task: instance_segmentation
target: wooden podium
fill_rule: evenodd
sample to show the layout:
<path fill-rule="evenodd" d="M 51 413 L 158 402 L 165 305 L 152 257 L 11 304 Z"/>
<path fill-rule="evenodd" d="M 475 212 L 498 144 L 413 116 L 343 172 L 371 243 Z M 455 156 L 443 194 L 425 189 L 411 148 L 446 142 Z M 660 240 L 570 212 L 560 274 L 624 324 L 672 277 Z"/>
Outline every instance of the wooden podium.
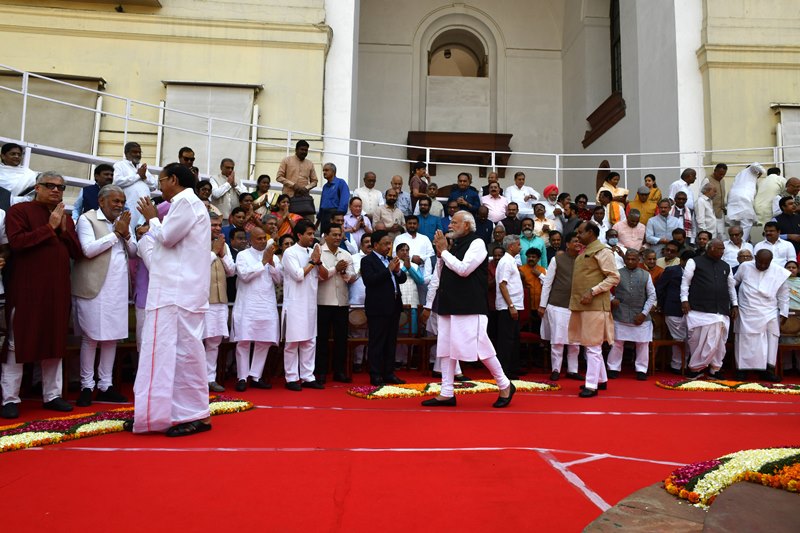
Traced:
<path fill-rule="evenodd" d="M 504 178 L 505 168 L 509 160 L 511 149 L 509 144 L 512 134 L 481 133 L 459 133 L 416 131 L 408 131 L 407 144 L 415 146 L 407 148 L 407 158 L 416 161 L 425 160 L 426 154 L 425 149 L 415 147 L 431 147 L 428 171 L 430 175 L 436 175 L 435 162 L 443 162 L 479 166 L 479 177 L 485 177 L 487 173 L 487 167 L 491 167 L 491 154 L 487 151 L 500 151 L 508 153 L 497 153 L 495 159 L 495 164 L 500 166 L 497 171 L 499 178 Z M 478 150 L 478 152 L 461 152 L 447 149 Z M 410 166 L 413 172 L 413 162 Z"/>

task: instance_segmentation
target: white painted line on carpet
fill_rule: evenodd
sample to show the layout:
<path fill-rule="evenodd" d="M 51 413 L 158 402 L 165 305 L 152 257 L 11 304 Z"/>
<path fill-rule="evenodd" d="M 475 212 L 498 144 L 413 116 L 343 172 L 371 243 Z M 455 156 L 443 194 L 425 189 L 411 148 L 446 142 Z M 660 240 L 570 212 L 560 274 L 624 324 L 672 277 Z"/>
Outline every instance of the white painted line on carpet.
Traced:
<path fill-rule="evenodd" d="M 607 415 L 616 416 L 771 416 L 800 416 L 800 412 L 668 412 L 646 411 L 642 412 L 634 411 L 629 412 L 615 411 L 542 411 L 505 409 L 501 411 L 493 409 L 480 409 L 462 410 L 445 408 L 423 409 L 410 408 L 398 409 L 309 406 L 253 405 L 257 409 L 296 410 L 305 410 L 312 411 L 317 410 L 350 412 L 371 412 L 380 413 L 395 412 L 469 414 L 484 413 L 492 413 L 498 415 L 507 415 L 520 414 L 529 415 L 533 414 L 562 416 L 567 415 L 592 416 L 603 416 Z"/>
<path fill-rule="evenodd" d="M 162 452 L 179 453 L 188 452 L 195 453 L 218 452 L 231 453 L 326 452 L 379 453 L 462 452 L 491 452 L 520 451 L 542 453 L 564 453 L 588 456 L 586 458 L 566 463 L 565 466 L 602 459 L 613 459 L 626 460 L 671 466 L 678 466 L 684 463 L 591 452 L 571 450 L 531 447 L 441 447 L 387 448 L 333 448 L 311 447 L 206 447 L 184 448 L 146 447 L 118 447 L 55 446 L 51 447 L 35 447 L 29 448 L 23 451 L 82 451 L 105 452 Z"/>
<path fill-rule="evenodd" d="M 550 453 L 546 451 L 540 451 L 539 455 L 557 471 L 561 473 L 564 478 L 581 492 L 603 512 L 611 508 L 611 505 L 606 502 L 601 496 L 592 490 L 585 484 L 581 478 L 569 470 L 564 464 L 560 462 Z"/>

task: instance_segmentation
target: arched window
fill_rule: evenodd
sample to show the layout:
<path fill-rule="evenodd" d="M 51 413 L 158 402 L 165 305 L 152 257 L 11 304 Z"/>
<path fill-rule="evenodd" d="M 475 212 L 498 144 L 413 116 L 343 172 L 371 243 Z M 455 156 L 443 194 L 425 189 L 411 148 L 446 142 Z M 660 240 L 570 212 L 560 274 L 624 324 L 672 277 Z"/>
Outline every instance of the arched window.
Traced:
<path fill-rule="evenodd" d="M 440 34 L 431 44 L 428 56 L 428 76 L 486 77 L 487 77 L 487 55 L 483 43 L 471 32 L 460 29 L 451 29 Z"/>

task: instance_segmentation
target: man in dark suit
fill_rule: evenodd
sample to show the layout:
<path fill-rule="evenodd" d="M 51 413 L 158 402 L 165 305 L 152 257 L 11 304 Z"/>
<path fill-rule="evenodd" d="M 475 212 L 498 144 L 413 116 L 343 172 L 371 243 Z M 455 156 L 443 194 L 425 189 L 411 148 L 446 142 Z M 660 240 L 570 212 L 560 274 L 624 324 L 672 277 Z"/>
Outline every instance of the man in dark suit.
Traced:
<path fill-rule="evenodd" d="M 407 277 L 400 267 L 400 260 L 396 257 L 389 259 L 393 238 L 384 230 L 377 230 L 372 235 L 373 253 L 366 255 L 361 262 L 361 276 L 366 289 L 365 308 L 368 324 L 368 357 L 370 369 L 370 384 L 377 386 L 385 384 L 401 384 L 406 383 L 394 374 L 394 363 L 399 321 L 402 308 L 399 285 L 406 282 Z"/>

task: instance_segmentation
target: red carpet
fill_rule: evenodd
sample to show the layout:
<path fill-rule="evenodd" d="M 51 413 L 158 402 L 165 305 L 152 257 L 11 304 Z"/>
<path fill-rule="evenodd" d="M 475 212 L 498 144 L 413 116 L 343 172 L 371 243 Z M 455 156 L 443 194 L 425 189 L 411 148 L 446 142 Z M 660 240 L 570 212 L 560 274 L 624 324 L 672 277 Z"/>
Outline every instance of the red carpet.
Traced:
<path fill-rule="evenodd" d="M 800 443 L 799 399 L 774 395 L 668 391 L 627 376 L 610 382 L 609 391 L 594 399 L 577 399 L 579 381 L 561 380 L 562 392 L 517 394 L 509 410 L 492 410 L 493 395 L 460 395 L 457 409 L 422 409 L 417 398 L 371 402 L 346 395 L 344 385 L 293 393 L 282 388 L 276 379 L 276 390 L 252 390 L 235 394 L 256 404 L 255 411 L 214 418 L 214 431 L 182 439 L 115 434 L 0 455 L 0 523 L 3 531 L 41 531 L 52 527 L 64 531 L 205 531 L 214 529 L 252 531 L 482 531 L 511 527 L 526 531 L 579 531 L 609 506 L 640 488 L 662 480 L 676 465 L 715 457 L 740 449 Z M 49 416 L 28 400 L 21 407 L 25 419 Z M 417 371 L 401 376 L 412 381 L 425 381 Z M 546 379 L 535 372 L 526 379 Z"/>

